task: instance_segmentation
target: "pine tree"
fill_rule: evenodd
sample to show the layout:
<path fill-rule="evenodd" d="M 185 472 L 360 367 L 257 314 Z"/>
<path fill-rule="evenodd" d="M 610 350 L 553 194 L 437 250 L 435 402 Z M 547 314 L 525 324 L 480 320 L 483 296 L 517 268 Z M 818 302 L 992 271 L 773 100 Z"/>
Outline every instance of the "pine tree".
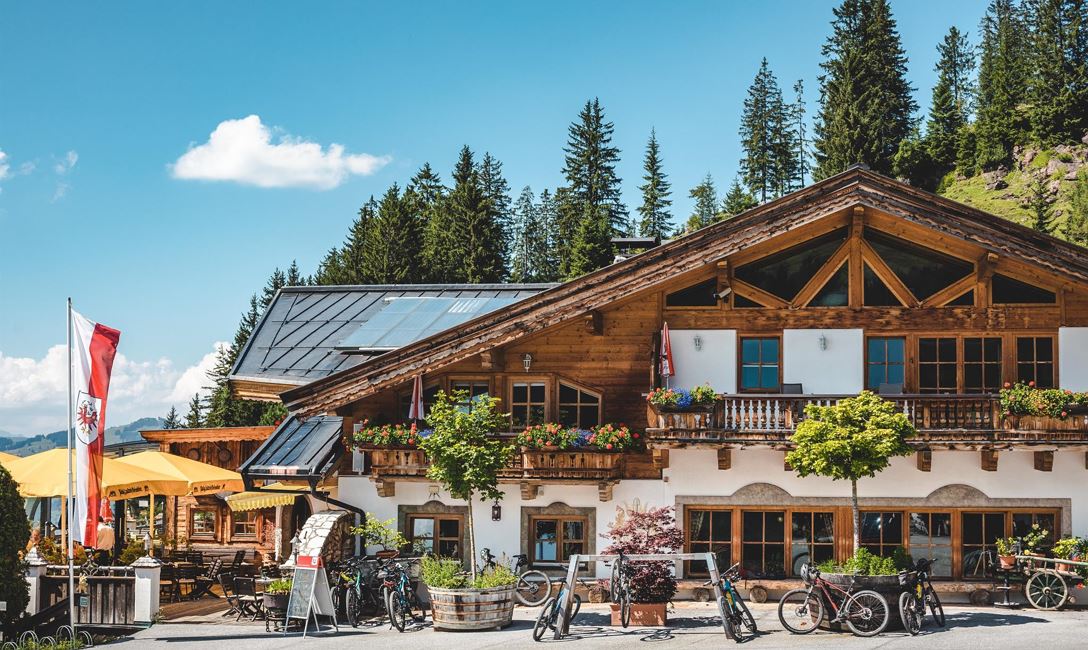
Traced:
<path fill-rule="evenodd" d="M 373 283 L 372 279 L 365 276 L 362 266 L 363 252 L 370 227 L 377 214 L 377 203 L 373 196 L 360 208 L 342 247 L 331 249 L 320 264 L 313 280 L 316 285 L 340 285 Z"/>
<path fill-rule="evenodd" d="M 362 275 L 372 282 L 380 284 L 416 283 L 422 272 L 420 254 L 423 238 L 423 225 L 419 217 L 411 210 L 412 198 L 401 196 L 399 185 L 394 184 L 386 191 L 378 205 L 376 216 L 370 221 L 364 244 L 360 264 Z"/>
<path fill-rule="evenodd" d="M 1068 215 L 1063 228 L 1063 234 L 1068 241 L 1084 246 L 1088 246 L 1088 170 L 1081 170 L 1069 197 L 1070 205 Z"/>
<path fill-rule="evenodd" d="M 1044 146 L 1068 142 L 1075 142 L 1083 135 L 1088 122 L 1088 95 L 1085 90 L 1088 72 L 1088 4 L 1083 0 L 1032 0 L 1025 5 L 1032 34 L 1030 50 L 1032 61 L 1030 100 L 1030 119 L 1033 138 Z"/>
<path fill-rule="evenodd" d="M 804 87 L 802 79 L 798 79 L 793 86 L 795 97 L 794 103 L 790 107 L 790 116 L 792 124 L 792 145 L 794 161 L 794 174 L 791 180 L 791 189 L 800 189 L 806 185 L 806 179 L 810 172 L 808 145 L 805 121 L 806 108 L 804 100 Z M 733 185 L 740 189 L 736 181 Z"/>
<path fill-rule="evenodd" d="M 942 176 L 953 168 L 957 159 L 958 139 L 960 131 L 968 122 L 973 94 L 971 78 L 974 67 L 973 51 L 966 37 L 953 25 L 937 48 L 940 56 L 936 69 L 939 78 L 934 86 L 926 131 L 925 144 L 929 157 L 934 163 L 936 176 Z"/>
<path fill-rule="evenodd" d="M 960 129 L 957 135 L 957 149 L 955 165 L 956 173 L 968 178 L 974 176 L 977 170 L 976 165 L 977 155 L 976 146 L 975 125 L 971 124 L 967 124 Z"/>
<path fill-rule="evenodd" d="M 204 406 L 198 392 L 191 399 L 189 403 L 189 411 L 185 419 L 185 428 L 191 429 L 203 427 L 203 414 Z"/>
<path fill-rule="evenodd" d="M 690 190 L 689 197 L 695 199 L 695 204 L 693 208 L 693 212 L 685 224 L 682 232 L 689 233 L 709 225 L 717 220 L 719 216 L 717 209 L 718 205 L 717 193 L 712 176 L 708 173 L 702 182 Z"/>
<path fill-rule="evenodd" d="M 228 378 L 239 355 L 255 329 L 262 311 L 255 293 L 251 298 L 249 308 L 243 315 L 231 343 L 218 347 L 215 365 L 207 374 L 212 384 L 207 406 L 207 414 L 202 417 L 203 426 L 211 427 L 239 426 L 255 424 L 262 403 L 235 398 L 228 382 Z"/>
<path fill-rule="evenodd" d="M 495 223 L 500 238 L 502 261 L 504 270 L 502 276 L 506 275 L 505 269 L 509 259 L 510 253 L 512 222 L 510 190 L 509 185 L 502 174 L 502 163 L 492 156 L 489 152 L 485 152 L 479 167 L 480 181 L 485 199 L 489 202 L 490 220 Z"/>
<path fill-rule="evenodd" d="M 291 265 L 290 265 L 286 274 L 286 282 L 285 286 L 302 286 L 307 284 L 306 279 L 301 274 L 296 260 L 292 260 Z"/>
<path fill-rule="evenodd" d="M 723 200 L 720 213 L 722 218 L 731 218 L 757 205 L 756 199 L 742 187 L 738 179 L 734 179 L 733 183 Z"/>
<path fill-rule="evenodd" d="M 175 407 L 172 405 L 163 422 L 163 429 L 173 430 L 181 427 L 181 419 Z"/>
<path fill-rule="evenodd" d="M 446 281 L 478 283 L 501 282 L 505 274 L 505 237 L 496 212 L 487 196 L 471 151 L 466 144 L 462 149 L 453 174 L 454 188 L 443 203 L 444 221 L 448 221 L 451 236 L 449 251 L 456 262 L 453 276 Z"/>
<path fill-rule="evenodd" d="M 917 109 L 906 75 L 907 60 L 887 0 L 845 0 L 834 10 L 833 33 L 821 50 L 825 59 L 821 64 L 824 73 L 820 78 L 820 108 L 815 127 L 816 177 L 823 178 L 842 171 L 854 163 L 863 163 L 879 173 L 889 174 L 901 141 L 911 133 L 913 112 Z"/>
<path fill-rule="evenodd" d="M 537 217 L 537 207 L 534 203 L 535 196 L 530 186 L 525 186 L 514 205 L 512 212 L 513 216 L 512 223 L 513 239 L 511 249 L 511 281 L 517 283 L 532 282 L 535 274 L 536 261 L 533 257 L 533 250 L 534 246 L 532 242 L 534 238 L 546 237 L 546 233 L 540 232 Z"/>
<path fill-rule="evenodd" d="M 277 267 L 276 267 L 273 272 L 262 291 L 260 302 L 261 311 L 266 310 L 273 300 L 278 291 L 286 284 L 286 274 Z"/>
<path fill-rule="evenodd" d="M 620 199 L 620 181 L 614 169 L 619 159 L 619 149 L 612 145 L 614 123 L 606 121 L 599 99 L 586 102 L 576 121 L 569 126 L 563 173 L 567 184 L 556 193 L 559 208 L 557 226 L 562 276 L 568 278 L 575 277 L 585 270 L 575 270 L 571 251 L 580 231 L 584 235 L 581 240 L 583 247 L 591 244 L 601 246 L 601 250 L 580 252 L 581 259 L 605 260 L 610 263 L 613 257 L 611 238 L 599 237 L 597 221 L 602 213 L 606 215 L 612 235 L 624 235 L 628 233 L 627 211 Z M 582 222 L 587 220 L 593 222 L 583 229 Z"/>
<path fill-rule="evenodd" d="M 640 217 L 639 236 L 665 239 L 670 229 L 671 214 L 669 208 L 672 202 L 670 198 L 671 185 L 662 169 L 662 163 L 656 133 L 652 128 L 644 159 L 644 184 L 639 188 L 642 193 L 643 201 L 638 210 Z"/>
<path fill-rule="evenodd" d="M 606 205 L 597 207 L 585 202 L 585 213 L 579 221 L 571 247 L 568 278 L 575 278 L 603 267 L 613 262 L 611 241 L 614 231 L 610 221 L 611 212 Z"/>
<path fill-rule="evenodd" d="M 980 25 L 981 42 L 978 77 L 977 115 L 975 130 L 976 168 L 988 170 L 1008 161 L 1013 145 L 1023 140 L 1027 126 L 1020 108 L 1027 100 L 1028 63 L 1027 26 L 1019 6 L 1011 0 L 992 0 Z"/>
<path fill-rule="evenodd" d="M 764 58 L 745 99 L 740 128 L 741 144 L 744 154 L 740 162 L 740 169 L 750 192 L 763 202 L 785 193 L 790 190 L 797 173 L 794 157 L 795 147 L 790 111 L 784 103 L 777 81 L 767 62 Z"/>
<path fill-rule="evenodd" d="M 1029 187 L 1030 194 L 1027 202 L 1027 206 L 1032 217 L 1032 228 L 1043 233 L 1050 234 L 1053 230 L 1054 223 L 1053 208 L 1047 189 L 1044 175 L 1037 175 Z"/>
<path fill-rule="evenodd" d="M 556 282 L 561 278 L 560 267 L 558 232 L 559 209 L 555 196 L 546 189 L 541 193 L 537 209 L 541 232 L 543 233 L 543 252 L 539 269 L 538 282 Z"/>

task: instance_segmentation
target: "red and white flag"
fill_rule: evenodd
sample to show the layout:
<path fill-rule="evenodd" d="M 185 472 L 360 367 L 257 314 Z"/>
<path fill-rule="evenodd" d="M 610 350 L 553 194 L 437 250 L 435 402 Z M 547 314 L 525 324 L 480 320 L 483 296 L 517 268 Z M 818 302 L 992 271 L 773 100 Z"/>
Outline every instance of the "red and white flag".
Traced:
<path fill-rule="evenodd" d="M 664 323 L 661 333 L 660 364 L 660 372 L 661 376 L 666 378 L 675 375 L 675 370 L 671 348 L 671 343 L 668 325 Z"/>
<path fill-rule="evenodd" d="M 94 322 L 72 311 L 72 391 L 75 461 L 75 484 L 73 496 L 72 539 L 88 547 L 96 547 L 98 518 L 102 507 L 101 482 L 107 396 L 112 368 L 120 336 L 119 331 Z"/>
<path fill-rule="evenodd" d="M 422 375 L 416 375 L 413 382 L 413 389 L 409 414 L 409 420 L 424 420 L 423 388 L 423 384 Z"/>

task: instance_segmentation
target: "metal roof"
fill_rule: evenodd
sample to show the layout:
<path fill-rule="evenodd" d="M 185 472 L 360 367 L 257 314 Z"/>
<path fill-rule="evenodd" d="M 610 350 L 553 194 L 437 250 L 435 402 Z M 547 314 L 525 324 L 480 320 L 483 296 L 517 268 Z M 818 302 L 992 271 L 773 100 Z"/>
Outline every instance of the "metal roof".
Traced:
<path fill-rule="evenodd" d="M 343 417 L 317 416 L 303 420 L 290 415 L 272 434 L 251 457 L 246 460 L 239 470 L 247 482 L 263 479 L 297 479 L 318 480 L 326 474 L 343 452 L 341 437 Z"/>
<path fill-rule="evenodd" d="M 536 294 L 555 285 L 551 284 L 507 284 L 437 285 L 372 285 L 287 287 L 279 291 L 236 360 L 230 379 L 301 385 L 354 366 L 378 355 Z M 412 319 L 395 318 L 397 311 L 410 307 L 419 311 Z M 423 313 L 441 307 L 445 308 L 442 314 L 423 324 Z M 400 302 L 407 298 L 438 298 L 424 309 L 420 300 Z M 461 309 L 473 309 L 458 320 Z"/>

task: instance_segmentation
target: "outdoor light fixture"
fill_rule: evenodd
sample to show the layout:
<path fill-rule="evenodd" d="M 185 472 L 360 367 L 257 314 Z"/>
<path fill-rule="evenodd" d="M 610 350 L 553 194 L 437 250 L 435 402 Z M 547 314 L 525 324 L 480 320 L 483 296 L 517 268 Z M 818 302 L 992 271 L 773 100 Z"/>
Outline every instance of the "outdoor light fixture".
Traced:
<path fill-rule="evenodd" d="M 491 513 L 492 521 L 500 521 L 501 519 L 502 511 L 501 506 L 497 499 L 492 506 Z"/>
<path fill-rule="evenodd" d="M 533 359 L 531 353 L 525 353 L 522 358 L 522 361 L 525 372 L 529 373 L 531 366 Z"/>
<path fill-rule="evenodd" d="M 818 339 L 819 350 L 823 351 L 827 349 L 828 344 L 826 336 L 821 334 Z"/>
<path fill-rule="evenodd" d="M 293 536 L 289 543 L 290 543 L 292 551 L 291 552 L 291 564 L 295 564 L 297 557 L 298 551 L 298 547 L 300 544 L 300 539 L 297 530 Z"/>
<path fill-rule="evenodd" d="M 436 484 L 432 484 L 429 486 L 428 499 L 431 500 L 437 500 L 439 497 L 439 486 Z"/>
<path fill-rule="evenodd" d="M 152 556 L 153 541 L 149 530 L 145 535 L 143 541 L 145 550 L 148 556 Z"/>
<path fill-rule="evenodd" d="M 693 343 L 696 350 L 699 351 L 702 349 L 702 344 L 703 342 L 701 336 L 697 335 L 693 338 Z"/>

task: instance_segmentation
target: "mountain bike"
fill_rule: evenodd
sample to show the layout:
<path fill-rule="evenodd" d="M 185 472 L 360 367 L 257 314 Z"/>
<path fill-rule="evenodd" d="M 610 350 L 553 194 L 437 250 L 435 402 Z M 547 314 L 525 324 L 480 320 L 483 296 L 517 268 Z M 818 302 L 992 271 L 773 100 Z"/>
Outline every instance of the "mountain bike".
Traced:
<path fill-rule="evenodd" d="M 407 621 L 410 617 L 414 622 L 422 622 L 425 618 L 425 611 L 409 578 L 407 568 L 403 563 L 392 561 L 384 565 L 380 573 L 383 586 L 386 590 L 385 600 L 386 610 L 392 624 L 399 632 L 403 632 L 407 625 Z"/>
<path fill-rule="evenodd" d="M 566 582 L 564 582 L 557 596 L 548 598 L 538 615 L 533 631 L 533 641 L 540 641 L 547 630 L 555 631 L 560 619 L 564 597 L 567 592 Z M 580 609 L 581 599 L 577 594 L 572 594 L 573 600 L 571 614 L 569 621 L 573 622 Z"/>
<path fill-rule="evenodd" d="M 739 643 L 757 634 L 757 628 L 755 620 L 734 585 L 734 581 L 740 578 L 738 562 L 719 574 L 718 583 L 722 596 L 718 597 L 717 602 L 723 628 L 727 637 Z M 714 581 L 707 581 L 704 586 L 711 586 Z M 747 633 L 741 632 L 742 627 L 746 629 Z"/>
<path fill-rule="evenodd" d="M 362 558 L 350 558 L 334 566 L 334 583 L 332 589 L 333 606 L 338 618 L 342 611 L 346 621 L 353 627 L 358 627 L 362 621 L 364 611 L 385 612 L 385 594 L 382 585 L 376 581 L 375 561 Z"/>
<path fill-rule="evenodd" d="M 900 585 L 905 589 L 899 596 L 899 610 L 904 626 L 911 635 L 916 635 L 920 632 L 925 616 L 927 605 L 937 625 L 943 627 L 945 623 L 943 608 L 931 581 L 930 570 L 936 559 L 922 559 L 916 561 L 913 571 L 904 571 L 899 573 Z"/>
<path fill-rule="evenodd" d="M 819 627 L 827 616 L 829 623 L 844 623 L 855 635 L 865 637 L 875 636 L 885 629 L 889 620 L 889 609 L 887 601 L 877 592 L 870 590 L 856 591 L 853 577 L 849 589 L 845 590 L 820 577 L 820 571 L 811 564 L 804 564 L 801 570 L 801 576 L 806 588 L 791 590 L 781 597 L 778 610 L 779 619 L 785 628 L 795 634 L 807 634 Z M 825 608 L 825 603 L 831 608 L 830 618 Z"/>
<path fill-rule="evenodd" d="M 539 605 L 546 601 L 551 593 L 552 586 L 549 577 L 542 571 L 528 569 L 528 561 L 525 553 L 512 556 L 515 562 L 512 572 L 518 576 L 515 593 L 516 598 L 524 605 L 532 607 Z M 481 556 L 485 569 L 493 569 L 497 566 L 493 555 L 487 547 L 481 551 Z"/>
<path fill-rule="evenodd" d="M 625 554 L 620 551 L 616 560 L 612 561 L 612 573 L 609 585 L 611 602 L 619 605 L 621 625 L 625 628 L 629 627 L 631 614 L 631 600 L 630 579 L 633 572 L 633 567 Z"/>

